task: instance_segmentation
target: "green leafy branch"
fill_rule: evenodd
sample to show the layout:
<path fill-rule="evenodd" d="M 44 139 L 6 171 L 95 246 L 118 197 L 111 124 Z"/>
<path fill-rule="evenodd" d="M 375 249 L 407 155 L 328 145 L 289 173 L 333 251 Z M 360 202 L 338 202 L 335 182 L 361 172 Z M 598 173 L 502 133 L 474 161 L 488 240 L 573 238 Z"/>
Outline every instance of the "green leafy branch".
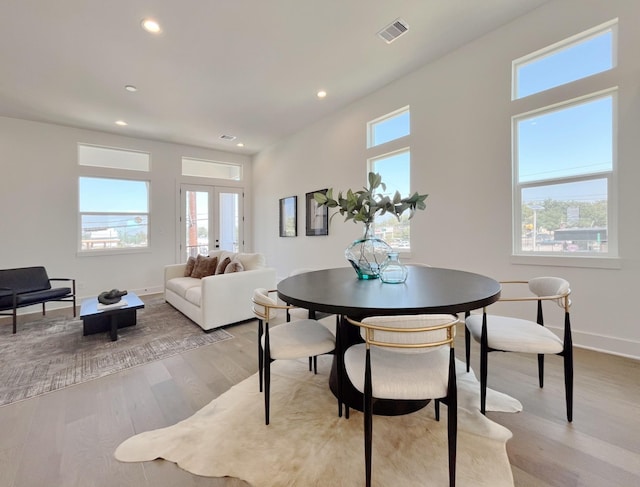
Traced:
<path fill-rule="evenodd" d="M 330 217 L 332 218 L 339 213 L 345 217 L 345 221 L 352 220 L 356 222 L 362 222 L 368 225 L 372 223 L 376 214 L 383 215 L 387 213 L 393 214 L 398 220 L 405 211 L 409 210 L 411 219 L 416 210 L 422 210 L 426 208 L 425 200 L 429 194 L 421 195 L 416 192 L 412 196 L 403 198 L 397 190 L 392 198 L 376 192 L 379 187 L 382 192 L 386 191 L 386 185 L 382 181 L 381 174 L 370 172 L 368 176 L 368 187 L 355 192 L 350 189 L 343 196 L 343 190 L 339 192 L 336 200 L 333 196 L 333 188 L 328 189 L 326 194 L 318 192 L 314 193 L 314 198 L 318 205 L 339 209 Z"/>

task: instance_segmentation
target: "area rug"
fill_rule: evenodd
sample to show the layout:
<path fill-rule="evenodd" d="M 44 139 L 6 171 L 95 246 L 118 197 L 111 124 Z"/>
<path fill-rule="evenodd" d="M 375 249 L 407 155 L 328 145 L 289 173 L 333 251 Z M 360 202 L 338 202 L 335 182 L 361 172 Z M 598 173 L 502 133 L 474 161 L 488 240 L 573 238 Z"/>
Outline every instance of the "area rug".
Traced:
<path fill-rule="evenodd" d="M 111 342 L 107 332 L 83 336 L 82 319 L 70 317 L 49 318 L 40 316 L 32 322 L 19 324 L 17 333 L 12 335 L 10 326 L 0 327 L 0 406 L 22 400 L 111 374 L 132 367 L 169 357 L 184 351 L 232 338 L 231 334 L 224 330 L 218 329 L 206 334 L 201 328 L 165 302 L 162 297 L 154 297 L 145 301 L 145 308 L 138 311 L 137 325 L 118 329 L 118 341 Z"/>
<path fill-rule="evenodd" d="M 196 475 L 215 477 L 234 477 L 242 479 L 257 487 L 309 486 L 332 485 L 355 486 L 364 484 L 363 416 L 353 409 L 349 420 L 337 417 L 337 401 L 328 388 L 327 379 L 331 358 L 319 357 L 319 375 L 308 372 L 306 361 L 275 361 L 272 366 L 271 425 L 265 426 L 262 394 L 258 390 L 258 379 L 255 375 L 236 385 L 189 418 L 169 427 L 139 434 L 123 442 L 115 452 L 115 457 L 124 463 L 165 459 Z M 408 415 L 391 417 L 375 416 L 373 423 L 373 484 L 379 486 L 448 486 L 446 406 L 442 406 L 441 422 L 434 421 L 433 406 Z M 513 486 L 513 478 L 506 451 L 506 442 L 511 436 L 510 431 L 488 419 L 479 412 L 479 385 L 472 372 L 466 374 L 464 364 L 458 363 L 459 423 L 457 457 L 457 485 L 473 487 Z M 487 409 L 515 412 L 523 408 L 518 401 L 505 395 L 488 390 Z"/>

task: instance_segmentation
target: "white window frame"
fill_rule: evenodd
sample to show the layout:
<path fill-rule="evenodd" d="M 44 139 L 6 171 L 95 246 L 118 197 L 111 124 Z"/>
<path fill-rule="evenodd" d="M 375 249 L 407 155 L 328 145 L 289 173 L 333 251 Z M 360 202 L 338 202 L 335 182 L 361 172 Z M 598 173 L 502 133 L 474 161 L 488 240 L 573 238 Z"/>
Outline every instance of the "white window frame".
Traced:
<path fill-rule="evenodd" d="M 617 122 L 618 118 L 617 85 L 617 19 L 598 26 L 516 60 L 512 64 L 515 76 L 516 63 L 525 60 L 529 62 L 535 58 L 551 54 L 554 50 L 560 50 L 609 30 L 613 32 L 613 68 L 607 71 L 608 75 L 589 76 L 513 100 L 512 107 L 519 112 L 512 116 L 512 251 L 511 262 L 517 264 L 578 267 L 613 268 L 620 268 L 618 249 L 618 219 Z M 540 181 L 518 182 L 518 153 L 517 124 L 519 120 L 530 117 L 534 114 L 543 114 L 600 98 L 605 96 L 612 96 L 612 167 L 610 171 L 602 171 L 571 177 L 550 178 Z M 522 252 L 522 227 L 522 190 L 526 188 L 589 180 L 592 179 L 607 179 L 607 226 L 608 248 L 606 253 L 568 253 Z M 516 94 L 515 79 L 512 85 L 512 96 Z"/>
<path fill-rule="evenodd" d="M 151 224 L 152 220 L 151 213 L 151 197 L 152 187 L 149 175 L 151 164 L 151 154 L 146 152 L 119 148 L 105 147 L 82 143 L 78 143 L 78 165 L 80 169 L 77 181 L 77 205 L 78 210 L 77 233 L 77 255 L 81 257 L 137 253 L 147 253 L 151 251 Z M 138 212 L 116 211 L 105 212 L 95 211 L 81 211 L 80 180 L 81 178 L 143 182 L 147 184 L 147 211 Z M 87 249 L 83 248 L 82 216 L 87 214 L 96 215 L 121 215 L 125 218 L 134 215 L 146 215 L 147 223 L 147 244 L 142 247 L 108 247 Z M 127 168 L 126 165 L 114 166 L 89 163 L 81 160 L 81 146 L 103 148 L 116 154 L 120 151 L 135 154 L 147 154 L 149 163 L 144 170 L 139 165 L 134 168 Z"/>

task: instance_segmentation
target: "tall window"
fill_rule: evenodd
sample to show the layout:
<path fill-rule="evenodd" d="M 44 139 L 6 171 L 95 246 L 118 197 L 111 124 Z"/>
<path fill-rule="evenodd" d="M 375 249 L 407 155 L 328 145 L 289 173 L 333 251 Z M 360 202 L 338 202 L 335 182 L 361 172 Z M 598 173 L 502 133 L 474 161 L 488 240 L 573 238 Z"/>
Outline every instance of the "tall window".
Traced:
<path fill-rule="evenodd" d="M 101 252 L 148 248 L 149 202 L 149 181 L 122 177 L 109 177 L 79 176 L 79 251 L 83 253 L 97 253 Z M 79 165 L 108 168 L 115 174 L 128 174 L 131 170 L 144 171 L 149 169 L 149 154 L 139 152 L 79 145 Z"/>
<path fill-rule="evenodd" d="M 408 146 L 394 150 L 389 146 L 391 142 L 396 141 L 400 144 L 404 145 L 409 143 L 410 129 L 410 112 L 409 107 L 405 107 L 372 121 L 367 124 L 368 134 L 368 150 L 371 156 L 368 160 L 368 170 L 379 173 L 386 186 L 385 195 L 392 197 L 398 190 L 402 197 L 410 196 L 410 150 Z M 376 236 L 382 238 L 394 248 L 401 251 L 410 251 L 410 226 L 409 213 L 407 212 L 401 216 L 400 221 L 393 215 L 377 215 L 373 226 Z"/>
<path fill-rule="evenodd" d="M 514 62 L 514 98 L 531 96 L 534 104 L 537 96 L 542 100 L 540 93 L 560 85 L 567 85 L 565 92 L 573 94 L 573 98 L 548 106 L 543 106 L 512 117 L 513 144 L 514 224 L 514 253 L 521 255 L 616 256 L 614 229 L 611 224 L 612 201 L 615 196 L 615 144 L 616 88 L 603 86 L 601 90 L 593 93 L 581 93 L 573 82 L 614 67 L 615 51 L 615 23 L 608 23 Z"/>

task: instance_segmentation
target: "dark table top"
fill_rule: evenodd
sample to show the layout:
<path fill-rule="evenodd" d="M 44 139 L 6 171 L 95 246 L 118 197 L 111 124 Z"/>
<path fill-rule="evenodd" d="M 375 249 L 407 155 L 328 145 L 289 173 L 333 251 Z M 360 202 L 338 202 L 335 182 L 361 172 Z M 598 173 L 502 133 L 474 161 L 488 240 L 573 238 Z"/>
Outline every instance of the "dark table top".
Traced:
<path fill-rule="evenodd" d="M 277 287 L 279 298 L 292 305 L 323 312 L 359 317 L 379 315 L 454 313 L 469 311 L 481 308 L 499 300 L 501 288 L 500 284 L 494 279 L 478 274 L 452 269 L 408 265 L 408 278 L 404 284 L 388 284 L 378 280 L 358 280 L 353 268 L 337 268 L 309 272 L 292 276 L 280 281 Z"/>

